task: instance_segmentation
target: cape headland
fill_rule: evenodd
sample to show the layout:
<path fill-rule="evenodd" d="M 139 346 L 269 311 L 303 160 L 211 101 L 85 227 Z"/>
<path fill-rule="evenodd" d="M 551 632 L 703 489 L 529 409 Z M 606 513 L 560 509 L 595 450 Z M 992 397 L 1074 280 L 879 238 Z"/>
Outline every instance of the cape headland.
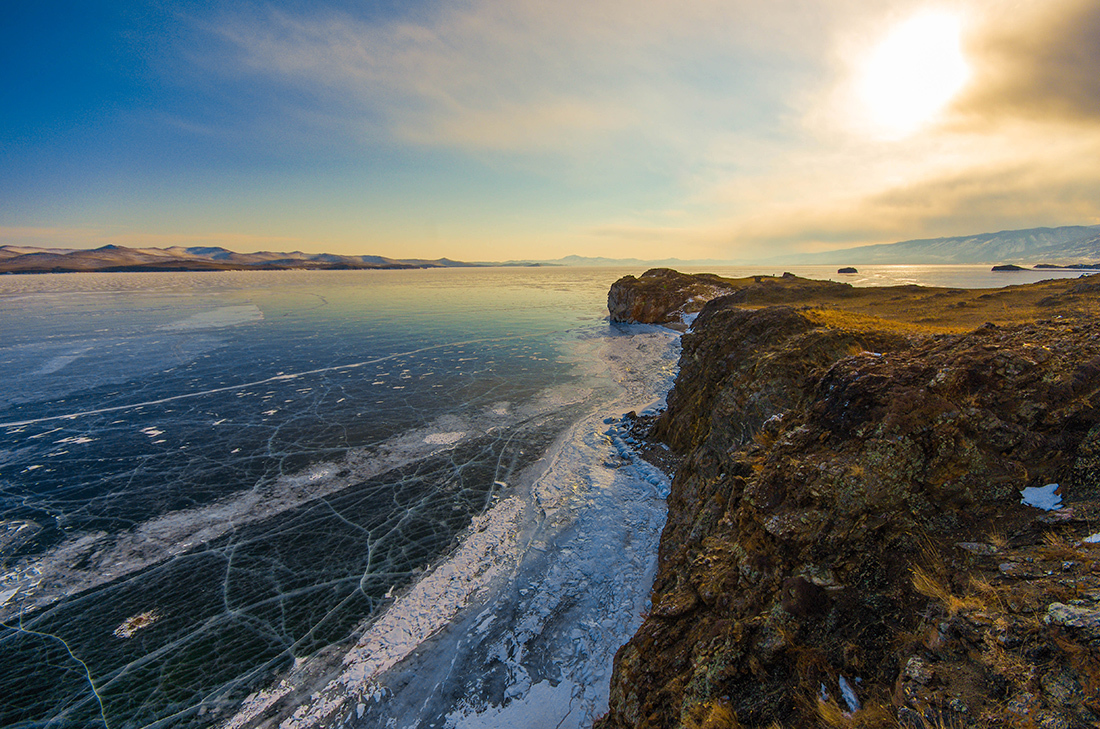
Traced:
<path fill-rule="evenodd" d="M 1100 723 L 1100 319 L 1100 279 L 1067 279 L 989 290 L 938 289 L 915 286 L 864 288 L 791 276 L 726 279 L 658 269 L 616 281 L 608 295 L 611 319 L 692 326 L 683 336 L 679 373 L 665 412 L 648 424 L 650 437 L 666 444 L 681 458 L 672 483 L 649 614 L 635 636 L 616 655 L 609 713 L 596 724 L 602 729 L 656 727 L 1094 727 Z"/>

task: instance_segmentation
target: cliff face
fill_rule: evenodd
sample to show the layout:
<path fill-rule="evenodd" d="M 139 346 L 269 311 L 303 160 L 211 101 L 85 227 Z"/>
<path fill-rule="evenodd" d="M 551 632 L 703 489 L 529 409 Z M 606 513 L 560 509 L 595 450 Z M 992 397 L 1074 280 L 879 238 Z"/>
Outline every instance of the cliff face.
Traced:
<path fill-rule="evenodd" d="M 667 412 L 657 421 L 654 436 L 683 451 L 713 439 L 717 448 L 740 447 L 750 440 L 770 417 L 782 415 L 800 400 L 813 373 L 847 355 L 908 347 L 908 337 L 898 333 L 823 326 L 822 313 L 777 306 L 757 310 L 740 308 L 740 296 L 727 296 L 710 303 L 697 318 L 693 331 L 684 335 L 677 385 L 669 395 Z"/>
<path fill-rule="evenodd" d="M 964 334 L 937 333 L 898 321 L 913 317 L 904 295 L 894 292 L 896 320 L 872 320 L 833 308 L 818 308 L 813 296 L 843 293 L 791 282 L 780 297 L 804 307 L 744 308 L 744 290 L 708 303 L 683 341 L 680 375 L 653 433 L 686 456 L 673 482 L 650 615 L 616 659 L 610 711 L 599 727 L 750 726 L 1013 726 L 1086 727 L 1100 722 L 1100 548 L 1081 539 L 1100 528 L 1100 325 L 1089 312 L 1100 310 L 1095 293 L 1079 282 L 1038 285 L 1041 290 L 1016 292 L 1022 301 L 1073 299 L 1074 312 L 1029 324 L 985 325 Z M 1021 489 L 1057 484 L 1069 508 L 1049 512 L 1019 503 Z"/>

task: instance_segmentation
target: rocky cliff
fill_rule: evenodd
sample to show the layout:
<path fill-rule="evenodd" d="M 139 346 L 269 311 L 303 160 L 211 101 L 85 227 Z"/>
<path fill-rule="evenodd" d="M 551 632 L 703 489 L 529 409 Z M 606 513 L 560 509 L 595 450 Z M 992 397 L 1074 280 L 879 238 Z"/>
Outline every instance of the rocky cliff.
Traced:
<path fill-rule="evenodd" d="M 1100 546 L 1085 539 L 1100 531 L 1100 288 L 1089 279 L 1057 281 L 987 292 L 904 287 L 870 290 L 790 278 L 688 280 L 675 272 L 650 272 L 616 284 L 609 299 L 621 318 L 640 311 L 656 322 L 686 305 L 671 294 L 641 303 L 643 285 L 697 299 L 700 286 L 722 294 L 706 303 L 683 342 L 679 375 L 667 409 L 651 431 L 684 457 L 672 485 L 651 610 L 638 633 L 617 655 L 610 711 L 599 727 L 1094 727 L 1100 720 Z M 1020 502 L 1025 488 L 1063 500 L 1043 509 Z"/>

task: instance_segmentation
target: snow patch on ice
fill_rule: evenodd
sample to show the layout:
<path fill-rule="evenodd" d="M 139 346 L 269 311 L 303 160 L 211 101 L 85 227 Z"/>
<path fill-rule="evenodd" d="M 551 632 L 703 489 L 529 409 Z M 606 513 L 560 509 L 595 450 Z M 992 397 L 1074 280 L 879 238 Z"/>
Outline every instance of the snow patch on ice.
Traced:
<path fill-rule="evenodd" d="M 451 445 L 458 442 L 467 434 L 466 431 L 455 431 L 453 432 L 433 433 L 426 435 L 423 442 L 435 445 Z"/>
<path fill-rule="evenodd" d="M 79 358 L 92 349 L 92 347 L 85 347 L 70 354 L 53 357 L 37 369 L 29 374 L 32 376 L 37 376 L 53 374 L 63 369 L 71 363 Z"/>

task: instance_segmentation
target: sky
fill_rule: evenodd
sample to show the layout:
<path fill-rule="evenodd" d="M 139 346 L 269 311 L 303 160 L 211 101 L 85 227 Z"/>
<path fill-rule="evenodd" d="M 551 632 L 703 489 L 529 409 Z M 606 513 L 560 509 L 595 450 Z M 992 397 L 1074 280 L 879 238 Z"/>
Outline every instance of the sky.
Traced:
<path fill-rule="evenodd" d="M 1092 0 L 768 0 L 499 0 L 127 1 L 74 3 L 30 0 L 7 7 L 0 28 L 0 245 L 58 247 L 218 245 L 242 252 L 272 250 L 474 260 L 545 259 L 568 255 L 744 261 L 868 244 L 1032 227 L 1100 224 L 1100 4 Z"/>

